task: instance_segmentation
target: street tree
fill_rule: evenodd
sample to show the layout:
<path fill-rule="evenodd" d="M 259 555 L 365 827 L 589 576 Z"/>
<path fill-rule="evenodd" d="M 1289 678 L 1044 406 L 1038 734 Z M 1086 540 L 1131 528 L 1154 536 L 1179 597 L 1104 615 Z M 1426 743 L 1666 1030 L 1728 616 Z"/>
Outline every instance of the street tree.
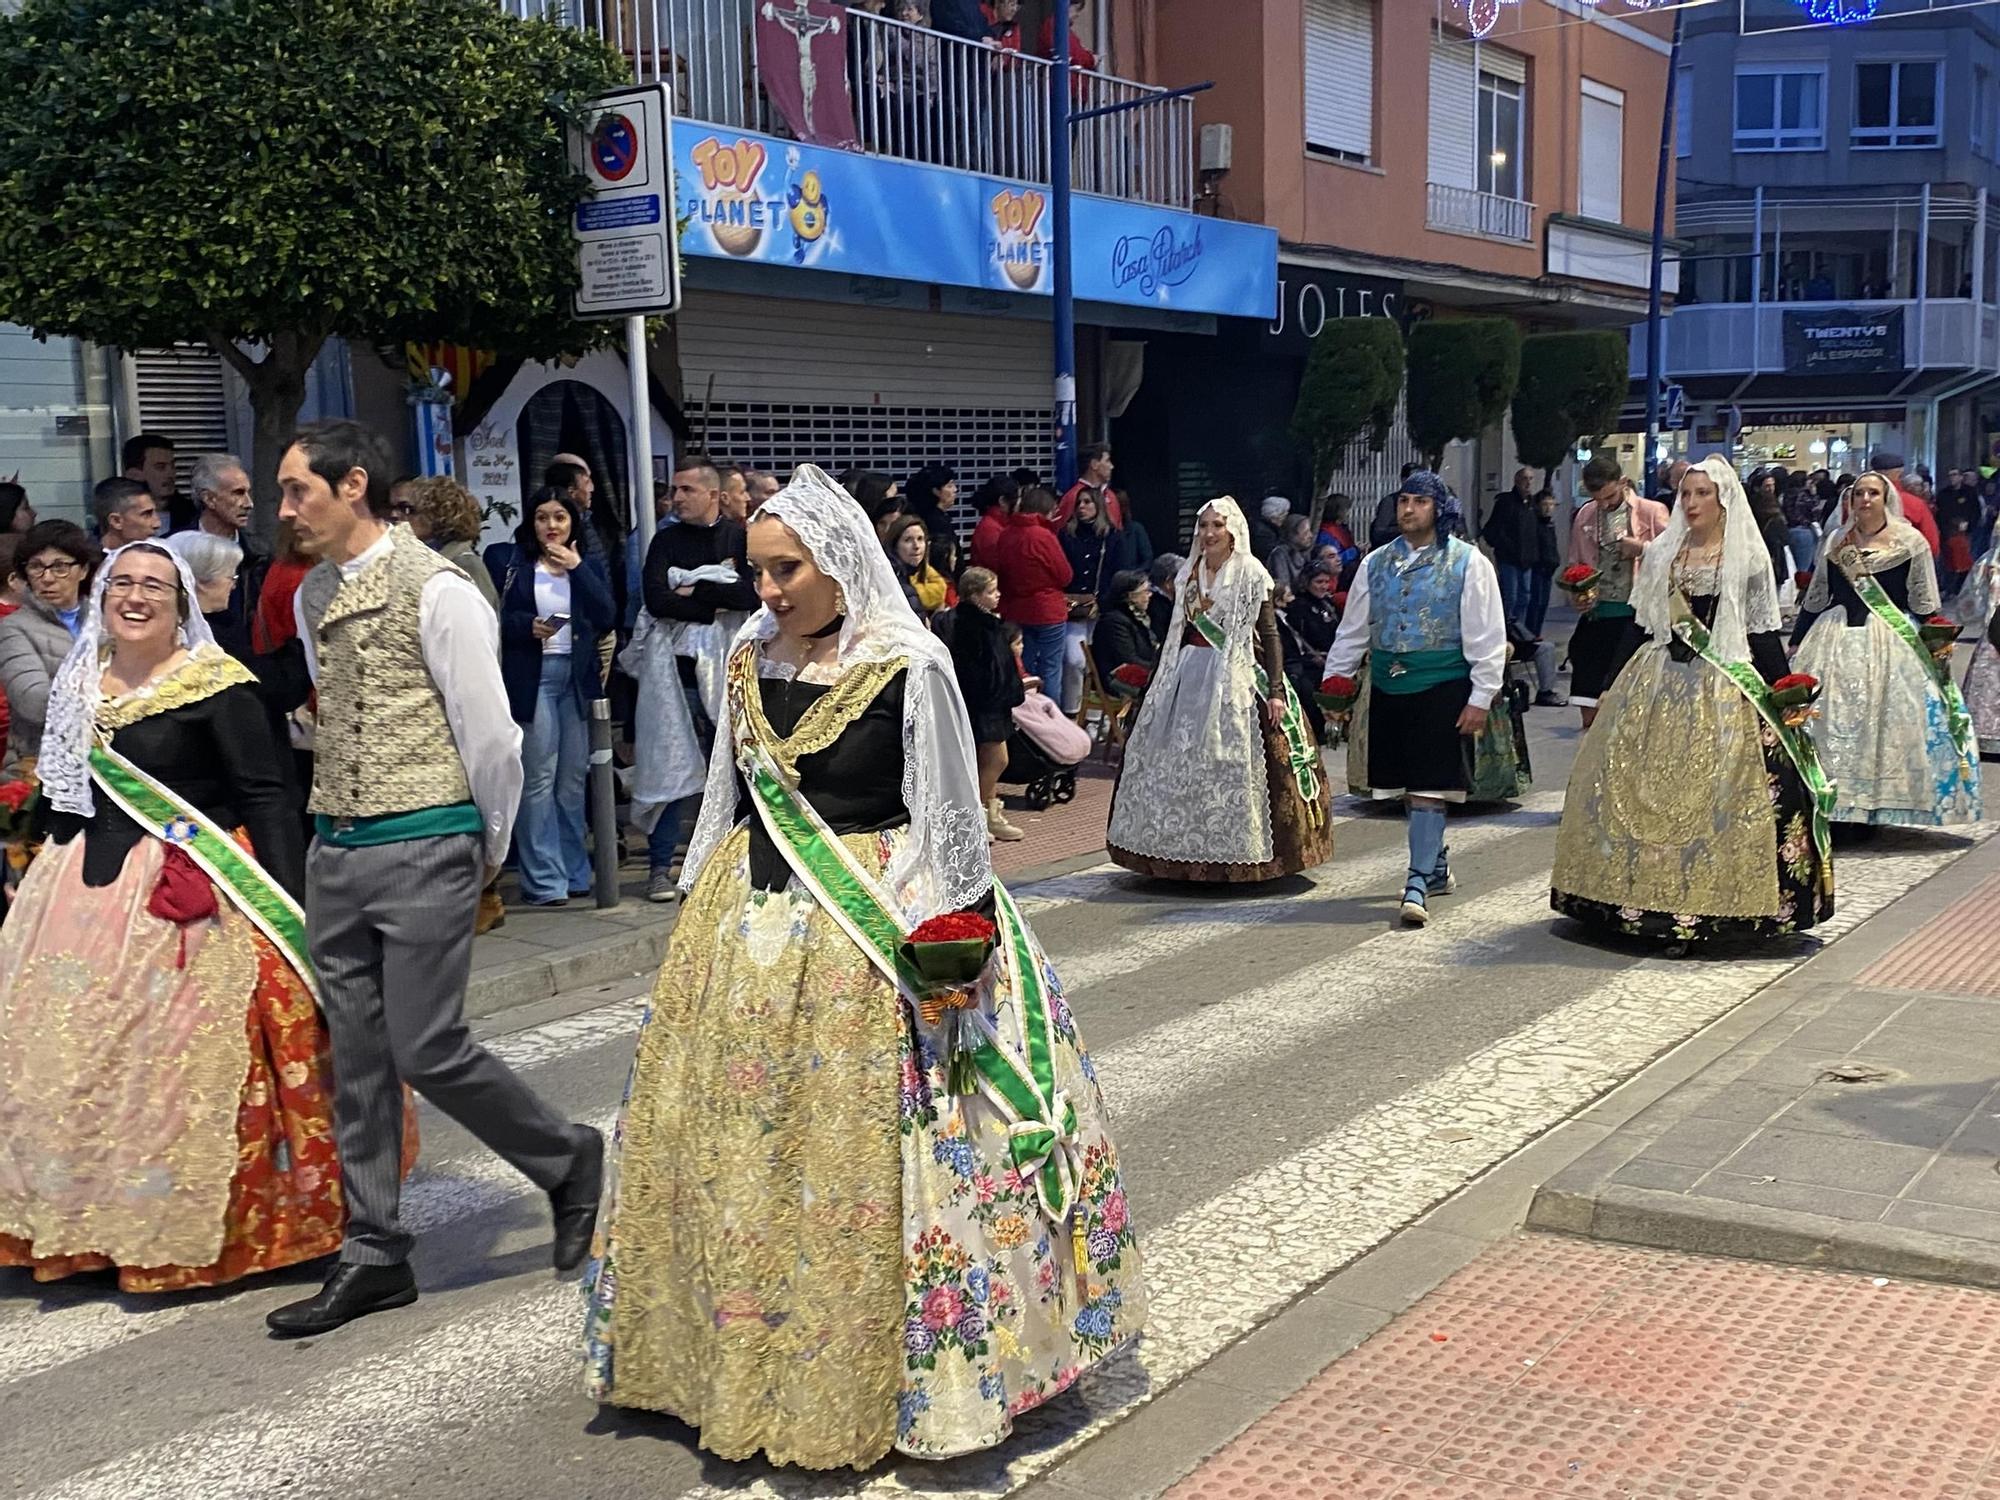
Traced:
<path fill-rule="evenodd" d="M 1512 401 L 1512 427 L 1520 460 L 1549 474 L 1572 453 L 1581 438 L 1598 438 L 1615 428 L 1628 388 L 1628 348 L 1624 334 L 1608 330 L 1586 330 L 1532 335 L 1522 340 L 1519 384 Z"/>
<path fill-rule="evenodd" d="M 1429 466 L 1436 468 L 1451 441 L 1473 439 L 1503 417 L 1516 388 L 1520 375 L 1521 337 L 1517 324 L 1503 317 L 1428 321 L 1415 327 L 1409 336 L 1406 423 L 1413 442 Z"/>
<path fill-rule="evenodd" d="M 490 0 L 26 0 L 0 19 L 0 321 L 125 348 L 205 341 L 244 378 L 254 415 L 253 479 L 268 522 L 278 460 L 294 433 L 310 366 L 330 337 L 393 347 L 407 340 L 442 340 L 546 359 L 593 347 L 612 325 L 575 322 L 569 312 L 578 272 L 568 219 L 588 187 L 567 153 L 566 132 L 591 97 L 630 80 L 629 64 L 595 36 L 548 22 L 513 18 Z"/>
<path fill-rule="evenodd" d="M 1352 444 L 1365 435 L 1373 452 L 1381 452 L 1391 427 L 1404 382 L 1405 354 L 1402 331 L 1393 319 L 1368 317 L 1330 320 L 1312 341 L 1291 424 L 1292 432 L 1310 452 L 1314 477 L 1311 518 L 1316 532 L 1329 489 Z"/>

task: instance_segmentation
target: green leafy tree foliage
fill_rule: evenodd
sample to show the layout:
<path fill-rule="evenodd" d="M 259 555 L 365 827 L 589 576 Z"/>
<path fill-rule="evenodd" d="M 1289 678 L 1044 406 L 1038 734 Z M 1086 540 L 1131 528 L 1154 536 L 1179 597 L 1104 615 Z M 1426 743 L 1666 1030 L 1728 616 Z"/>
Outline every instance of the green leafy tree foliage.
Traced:
<path fill-rule="evenodd" d="M 310 364 L 332 335 L 374 345 L 433 338 L 543 359 L 592 347 L 610 326 L 575 322 L 568 313 L 578 274 L 568 218 L 588 187 L 568 156 L 565 131 L 589 98 L 630 80 L 629 64 L 595 37 L 549 23 L 510 18 L 491 0 L 29 0 L 0 20 L 0 320 L 125 348 L 205 340 L 244 376 L 257 422 L 253 466 L 262 503 L 272 503 L 276 462 L 293 434 Z"/>
<path fill-rule="evenodd" d="M 1292 420 L 1292 432 L 1310 451 L 1314 473 L 1314 521 L 1316 526 L 1325 494 L 1350 445 L 1365 433 L 1374 452 L 1384 447 L 1404 380 L 1405 354 L 1401 329 L 1392 319 L 1371 317 L 1330 320 L 1312 343 Z"/>
<path fill-rule="evenodd" d="M 1563 462 L 1581 438 L 1598 438 L 1615 427 L 1628 389 L 1628 353 L 1625 334 L 1605 329 L 1531 335 L 1522 341 L 1519 385 L 1512 402 L 1512 426 L 1521 462 L 1548 471 Z"/>
<path fill-rule="evenodd" d="M 1408 383 L 1406 421 L 1412 440 L 1431 466 L 1436 466 L 1450 441 L 1474 438 L 1503 417 L 1520 378 L 1521 337 L 1517 324 L 1503 317 L 1424 322 L 1411 331 L 1408 346 Z"/>

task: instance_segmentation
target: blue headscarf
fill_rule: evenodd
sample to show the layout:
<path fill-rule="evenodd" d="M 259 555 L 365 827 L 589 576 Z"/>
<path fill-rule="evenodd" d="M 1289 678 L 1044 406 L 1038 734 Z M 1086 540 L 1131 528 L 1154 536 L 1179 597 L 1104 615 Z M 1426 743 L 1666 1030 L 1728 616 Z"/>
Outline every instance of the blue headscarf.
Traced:
<path fill-rule="evenodd" d="M 1462 530 L 1462 511 L 1457 498 L 1439 475 L 1432 471 L 1420 469 L 1413 472 L 1400 482 L 1398 493 L 1414 495 L 1432 499 L 1436 508 L 1438 532 L 1440 536 L 1456 534 Z"/>

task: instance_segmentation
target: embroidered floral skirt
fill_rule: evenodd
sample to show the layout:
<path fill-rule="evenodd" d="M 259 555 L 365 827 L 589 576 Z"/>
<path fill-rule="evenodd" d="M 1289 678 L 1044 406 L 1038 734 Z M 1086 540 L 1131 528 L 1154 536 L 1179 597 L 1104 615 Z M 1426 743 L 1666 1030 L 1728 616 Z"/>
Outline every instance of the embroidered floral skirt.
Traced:
<path fill-rule="evenodd" d="M 2000 652 L 1986 638 L 1982 626 L 1964 681 L 1963 690 L 1982 756 L 2000 756 Z"/>
<path fill-rule="evenodd" d="M 1558 837 L 1550 902 L 1556 912 L 1623 934 L 1674 941 L 1769 936 L 1809 929 L 1833 912 L 1833 876 L 1811 841 L 1809 793 L 1775 736 L 1728 678 L 1696 657 L 1677 662 L 1668 646 L 1648 643 L 1634 656 L 1607 693 L 1574 763 Z"/>
<path fill-rule="evenodd" d="M 983 1097 L 951 1097 L 944 1069 L 894 990 L 802 886 L 765 894 L 748 885 L 747 834 L 740 829 L 717 850 L 683 906 L 642 1032 L 619 1129 L 607 1213 L 587 1276 L 586 1373 L 588 1393 L 604 1403 L 666 1411 L 699 1428 L 701 1445 L 729 1460 L 755 1455 L 812 1468 L 867 1467 L 893 1448 L 921 1457 L 945 1458 L 1002 1442 L 1017 1415 L 1048 1400 L 1140 1331 L 1144 1300 L 1134 1231 L 1101 1097 L 1052 968 L 1040 958 L 1058 1034 L 1055 1080 L 1076 1105 L 1083 1184 L 1076 1217 L 1058 1227 L 1044 1217 L 1033 1187 L 1008 1165 L 1002 1121 Z M 865 867 L 880 872 L 903 832 L 845 838 Z M 1085 1265 L 1077 1266 L 1071 1226 L 1081 1226 Z"/>
<path fill-rule="evenodd" d="M 1831 609 L 1818 618 L 1794 655 L 1794 670 L 1816 676 L 1823 684 L 1818 717 L 1811 726 L 1822 766 L 1837 790 L 1834 821 L 1878 825 L 1943 826 L 1977 821 L 1982 807 L 1978 763 L 1963 764 L 1950 734 L 1946 702 L 1922 660 L 1888 625 L 1870 615 L 1860 627 L 1847 625 L 1843 611 Z"/>
<path fill-rule="evenodd" d="M 154 1292 L 211 1286 L 329 1254 L 340 1245 L 345 1216 L 332 1121 L 326 1038 L 308 990 L 270 943 L 224 900 L 217 918 L 180 927 L 149 914 L 145 907 L 159 875 L 163 846 L 150 838 L 135 846 L 116 882 L 100 888 L 82 883 L 84 838 L 47 847 L 30 868 L 0 938 L 0 1266 L 29 1266 L 39 1281 L 116 1266 L 123 1292 Z"/>

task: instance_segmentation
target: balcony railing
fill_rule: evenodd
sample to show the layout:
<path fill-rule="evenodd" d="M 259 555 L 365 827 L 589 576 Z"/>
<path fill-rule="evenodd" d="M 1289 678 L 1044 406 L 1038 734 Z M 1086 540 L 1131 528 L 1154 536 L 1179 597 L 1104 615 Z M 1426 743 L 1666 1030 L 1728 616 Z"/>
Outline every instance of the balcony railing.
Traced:
<path fill-rule="evenodd" d="M 1909 372 L 2000 369 L 2000 308 L 1966 298 L 1832 302 L 1706 303 L 1679 306 L 1665 321 L 1665 367 L 1668 377 L 1786 375 L 1785 320 L 1786 312 L 1819 313 L 1848 310 L 1860 314 L 1898 308 L 1903 314 L 1903 365 Z M 1645 327 L 1634 328 L 1630 343 L 1630 370 L 1635 379 L 1644 379 L 1646 368 Z"/>
<path fill-rule="evenodd" d="M 1427 200 L 1427 228 L 1445 232 L 1501 239 L 1524 243 L 1532 242 L 1533 203 L 1470 189 L 1430 181 Z"/>
<path fill-rule="evenodd" d="M 1045 184 L 1050 176 L 1048 100 L 1055 69 L 1046 59 L 962 40 L 851 7 L 847 12 L 846 79 L 862 150 L 872 154 Z M 754 13 L 759 0 L 500 0 L 511 13 L 569 22 L 603 36 L 632 60 L 638 82 L 666 82 L 678 116 L 727 127 L 785 134 L 762 89 Z M 1196 180 L 1192 99 L 1102 73 L 1074 69 L 1071 106 L 1078 112 L 1129 102 L 1139 107 L 1077 123 L 1071 141 L 1072 185 L 1076 190 L 1178 208 L 1192 207 Z M 796 68 L 796 52 L 782 62 Z"/>

